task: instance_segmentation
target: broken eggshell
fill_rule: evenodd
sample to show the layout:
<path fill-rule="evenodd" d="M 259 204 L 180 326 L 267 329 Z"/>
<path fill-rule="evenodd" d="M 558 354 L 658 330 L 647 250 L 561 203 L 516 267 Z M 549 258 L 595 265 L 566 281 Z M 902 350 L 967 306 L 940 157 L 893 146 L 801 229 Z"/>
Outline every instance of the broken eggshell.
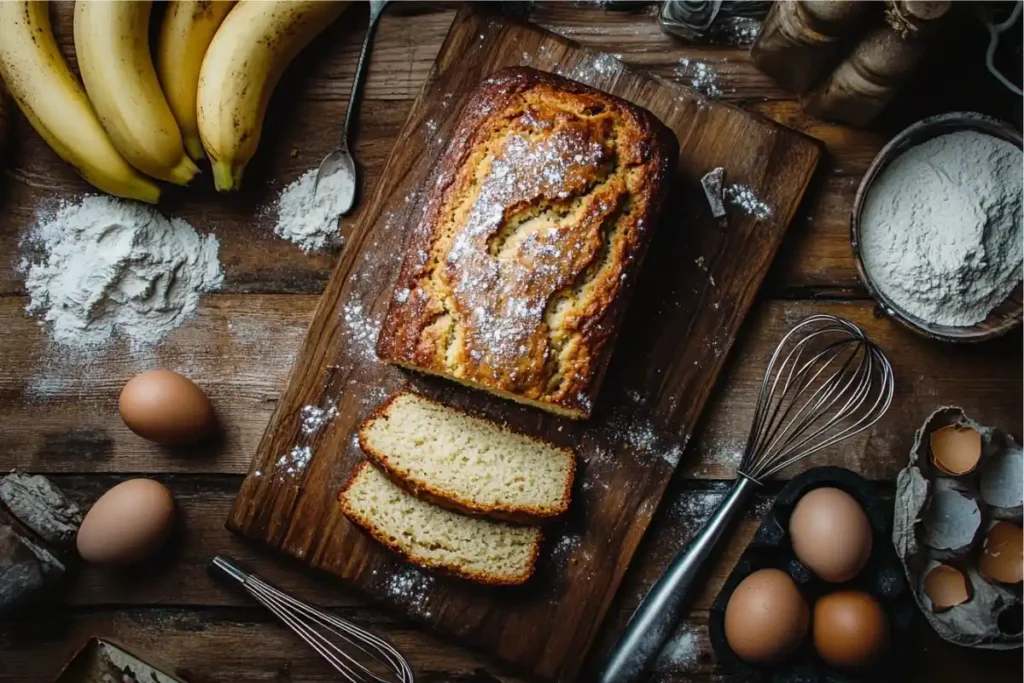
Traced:
<path fill-rule="evenodd" d="M 980 479 L 980 490 L 982 499 L 989 505 L 1004 509 L 1020 508 L 1024 502 L 1024 451 L 1018 446 L 996 454 L 989 458 L 981 470 Z"/>
<path fill-rule="evenodd" d="M 990 527 L 984 539 L 977 563 L 979 573 L 988 580 L 1008 584 L 1020 583 L 1024 578 L 1024 535 L 1020 526 L 1009 522 L 995 520 Z"/>
<path fill-rule="evenodd" d="M 922 540 L 928 547 L 942 551 L 951 551 L 956 554 L 964 553 L 970 548 L 981 525 L 981 512 L 978 504 L 969 490 L 959 485 L 952 479 L 941 478 L 934 480 L 930 503 L 927 507 L 922 520 L 923 528 Z"/>
<path fill-rule="evenodd" d="M 894 511 L 893 543 L 902 563 L 920 609 L 934 630 L 945 640 L 963 646 L 991 649 L 1013 649 L 1021 647 L 1021 633 L 1006 633 L 999 628 L 999 616 L 1021 605 L 1020 587 L 991 583 L 982 578 L 975 567 L 983 534 L 977 534 L 967 555 L 964 550 L 935 550 L 926 543 L 925 521 L 931 519 L 932 534 L 936 527 L 946 527 L 929 513 L 935 491 L 952 491 L 951 484 L 967 492 L 978 505 L 981 519 L 1005 518 L 1020 525 L 1020 510 L 989 507 L 981 500 L 980 480 L 992 459 L 1021 448 L 1008 433 L 981 425 L 968 418 L 960 408 L 944 407 L 931 414 L 916 434 L 908 465 L 898 475 Z M 982 456 L 976 470 L 954 480 L 937 468 L 931 460 L 930 435 L 938 429 L 955 423 L 978 430 L 982 441 Z M 931 601 L 925 593 L 925 577 L 935 564 L 958 556 L 974 595 L 970 600 L 945 611 L 933 613 Z"/>
<path fill-rule="evenodd" d="M 960 570 L 950 565 L 933 562 L 930 569 L 925 573 L 922 590 L 930 602 L 932 611 L 937 612 L 945 611 L 969 601 L 973 594 L 972 586 L 966 575 Z"/>
<path fill-rule="evenodd" d="M 946 475 L 959 476 L 971 473 L 977 466 L 982 456 L 982 445 L 980 433 L 971 427 L 960 424 L 952 424 L 941 428 L 931 433 L 929 437 L 931 457 L 931 462 Z"/>

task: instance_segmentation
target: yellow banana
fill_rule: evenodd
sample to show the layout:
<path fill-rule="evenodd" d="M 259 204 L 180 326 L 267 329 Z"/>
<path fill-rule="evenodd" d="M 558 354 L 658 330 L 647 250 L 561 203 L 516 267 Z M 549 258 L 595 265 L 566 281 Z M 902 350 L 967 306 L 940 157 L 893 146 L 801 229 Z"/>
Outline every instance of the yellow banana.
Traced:
<path fill-rule="evenodd" d="M 74 17 L 74 43 L 80 71 L 89 97 L 116 148 L 136 168 L 154 177 L 180 184 L 187 184 L 199 169 L 185 153 L 180 131 L 158 81 L 149 50 L 148 31 L 151 1 L 77 0 Z"/>
<path fill-rule="evenodd" d="M 221 191 L 239 189 L 245 167 L 256 151 L 268 101 L 285 68 L 314 37 L 340 15 L 348 3 L 341 1 L 295 0 L 241 0 L 222 23 L 206 53 L 200 73 L 197 101 L 198 124 L 203 145 L 211 161 L 216 188 Z"/>
<path fill-rule="evenodd" d="M 136 171 L 118 152 L 102 125 L 82 86 L 68 68 L 55 41 L 50 24 L 48 2 L 27 1 L 0 2 L 0 73 L 13 97 L 34 128 L 60 157 L 75 168 L 82 177 L 101 191 L 121 197 L 156 203 L 160 195 L 159 187 Z"/>
<path fill-rule="evenodd" d="M 198 161 L 205 157 L 198 130 L 196 111 L 196 99 L 200 69 L 205 53 L 218 28 L 234 4 L 234 0 L 172 0 L 168 5 L 162 21 L 155 53 L 155 64 L 161 86 L 181 131 L 186 151 L 193 160 Z"/>

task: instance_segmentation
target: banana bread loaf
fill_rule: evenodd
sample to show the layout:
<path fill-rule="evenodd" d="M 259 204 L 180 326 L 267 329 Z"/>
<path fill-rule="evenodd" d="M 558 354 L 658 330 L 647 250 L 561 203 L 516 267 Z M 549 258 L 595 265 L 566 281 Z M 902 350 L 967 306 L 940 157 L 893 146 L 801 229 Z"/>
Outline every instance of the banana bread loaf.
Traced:
<path fill-rule="evenodd" d="M 443 377 L 575 419 L 588 417 L 602 379 L 625 304 L 669 186 L 678 153 L 674 135 L 649 112 L 616 97 L 558 76 L 523 67 L 503 69 L 484 81 L 465 105 L 451 142 L 426 186 L 429 193 L 422 223 L 413 231 L 392 301 L 378 340 L 377 351 L 382 360 Z"/>

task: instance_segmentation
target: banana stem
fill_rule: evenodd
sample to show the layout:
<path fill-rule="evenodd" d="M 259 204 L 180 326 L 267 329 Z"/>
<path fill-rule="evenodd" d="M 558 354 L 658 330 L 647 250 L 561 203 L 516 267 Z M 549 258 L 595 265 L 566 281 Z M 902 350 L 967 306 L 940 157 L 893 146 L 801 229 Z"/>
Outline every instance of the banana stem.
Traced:
<path fill-rule="evenodd" d="M 241 185 L 242 175 L 244 171 L 244 167 L 233 168 L 230 163 L 223 161 L 213 161 L 212 166 L 215 186 L 218 191 L 226 192 L 239 189 Z"/>

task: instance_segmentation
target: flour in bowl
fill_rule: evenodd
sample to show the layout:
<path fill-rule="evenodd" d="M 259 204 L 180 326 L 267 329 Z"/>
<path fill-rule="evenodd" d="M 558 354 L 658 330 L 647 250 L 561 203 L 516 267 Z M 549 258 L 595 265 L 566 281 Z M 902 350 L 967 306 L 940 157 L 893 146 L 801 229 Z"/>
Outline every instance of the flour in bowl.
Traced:
<path fill-rule="evenodd" d="M 874 285 L 902 311 L 930 323 L 962 327 L 980 323 L 1022 280 L 1022 153 L 1019 147 L 991 135 L 965 130 L 930 139 L 897 157 L 875 180 L 865 200 L 861 216 L 860 248 L 864 266 Z"/>

